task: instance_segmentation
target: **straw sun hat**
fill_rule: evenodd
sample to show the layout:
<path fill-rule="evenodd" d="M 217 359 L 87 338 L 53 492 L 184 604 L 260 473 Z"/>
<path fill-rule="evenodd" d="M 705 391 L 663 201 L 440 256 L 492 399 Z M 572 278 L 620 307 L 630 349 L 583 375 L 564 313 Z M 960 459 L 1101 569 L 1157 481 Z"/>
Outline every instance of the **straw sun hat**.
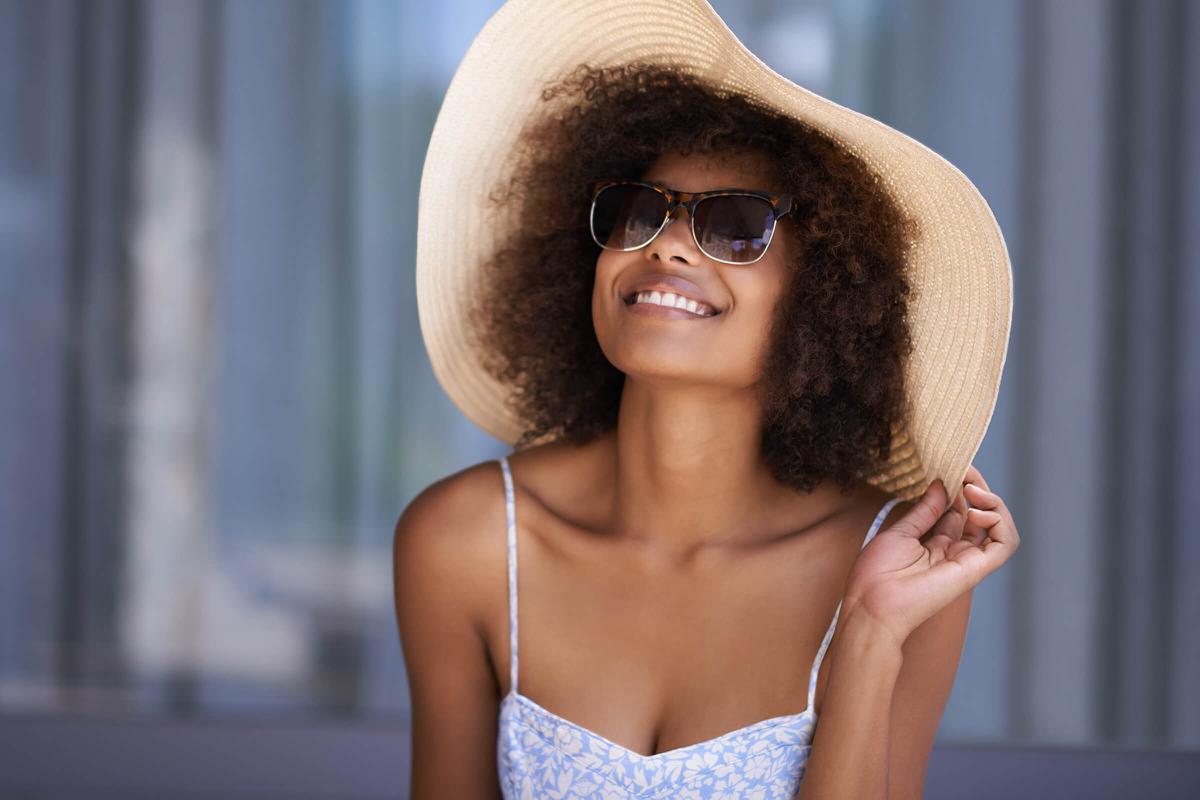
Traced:
<path fill-rule="evenodd" d="M 488 208 L 487 194 L 512 168 L 506 157 L 531 113 L 535 113 L 542 87 L 584 61 L 600 67 L 639 61 L 666 63 L 821 129 L 877 172 L 899 205 L 919 219 L 921 231 L 908 252 L 906 268 L 911 285 L 910 326 L 914 349 L 906 365 L 908 418 L 895 430 L 891 458 L 866 480 L 905 500 L 919 496 L 934 478 L 941 478 L 953 497 L 981 443 L 995 407 L 1011 324 L 1012 271 L 1002 234 L 986 201 L 963 173 L 928 147 L 872 118 L 828 100 L 778 75 L 745 47 L 705 0 L 508 0 L 476 36 L 451 81 L 432 132 L 420 185 L 416 264 L 417 303 L 421 330 L 436 378 L 467 417 L 500 440 L 514 444 L 522 429 L 506 401 L 511 389 L 486 373 L 466 331 L 468 323 L 463 297 L 478 283 L 477 271 L 516 220 L 506 209 Z"/>

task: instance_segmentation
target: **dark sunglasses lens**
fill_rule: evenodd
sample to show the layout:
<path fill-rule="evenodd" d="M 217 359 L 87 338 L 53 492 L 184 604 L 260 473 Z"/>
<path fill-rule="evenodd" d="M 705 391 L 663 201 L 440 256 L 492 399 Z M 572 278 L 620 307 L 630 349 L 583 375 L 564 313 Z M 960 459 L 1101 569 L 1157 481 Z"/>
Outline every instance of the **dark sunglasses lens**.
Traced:
<path fill-rule="evenodd" d="M 697 204 L 694 223 L 697 240 L 700 247 L 710 257 L 730 262 L 741 263 L 751 262 L 759 258 L 767 248 L 774 231 L 775 219 L 771 205 L 765 199 L 740 195 L 708 197 Z"/>
<path fill-rule="evenodd" d="M 613 185 L 601 189 L 594 199 L 591 218 L 592 233 L 596 241 L 604 247 L 619 249 L 630 249 L 642 246 L 651 240 L 665 219 L 667 200 L 662 194 L 647 187 L 632 185 Z"/>

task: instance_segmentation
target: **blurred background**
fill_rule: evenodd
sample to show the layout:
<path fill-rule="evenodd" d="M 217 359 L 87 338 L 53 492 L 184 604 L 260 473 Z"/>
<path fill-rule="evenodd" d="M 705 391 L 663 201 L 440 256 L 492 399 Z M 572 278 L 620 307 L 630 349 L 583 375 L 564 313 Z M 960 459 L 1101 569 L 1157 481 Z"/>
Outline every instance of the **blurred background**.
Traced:
<path fill-rule="evenodd" d="M 391 535 L 398 513 L 424 487 L 447 474 L 510 450 L 463 418 L 437 385 L 422 347 L 413 292 L 417 189 L 431 127 L 456 64 L 500 0 L 0 0 L 0 798 L 406 797 L 408 777 L 407 686 L 391 600 Z M 713 0 L 718 12 L 754 52 L 785 77 L 902 130 L 948 158 L 978 186 L 996 214 L 1014 262 L 1013 333 L 998 405 L 976 464 L 1012 510 L 1023 538 L 1020 554 L 976 590 L 969 636 L 930 767 L 927 796 L 1106 796 L 1135 784 L 1144 798 L 1200 793 L 1200 547 L 1192 504 L 1200 493 L 1200 2 L 1188 0 Z"/>

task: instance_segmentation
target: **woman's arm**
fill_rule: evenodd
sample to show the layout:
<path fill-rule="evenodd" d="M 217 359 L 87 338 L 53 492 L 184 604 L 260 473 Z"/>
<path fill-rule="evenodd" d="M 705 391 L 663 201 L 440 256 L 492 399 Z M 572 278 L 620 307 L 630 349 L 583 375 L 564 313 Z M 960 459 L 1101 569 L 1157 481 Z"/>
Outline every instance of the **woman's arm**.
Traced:
<path fill-rule="evenodd" d="M 503 509 L 496 520 L 486 511 L 490 505 L 479 501 L 480 476 L 459 474 L 430 486 L 408 505 L 395 526 L 393 555 L 395 607 L 411 697 L 411 800 L 454 797 L 466 800 L 496 800 L 501 797 L 497 776 L 498 691 L 477 612 L 481 588 L 497 588 L 481 574 L 495 559 L 481 558 L 481 540 L 486 541 L 484 523 L 498 524 L 503 535 Z M 503 562 L 503 539 L 493 536 L 496 551 Z M 496 564 L 500 582 L 504 580 L 503 563 Z M 495 479 L 485 487 L 495 492 Z"/>
<path fill-rule="evenodd" d="M 851 612 L 839 621 L 829 648 L 830 674 L 798 800 L 882 800 L 888 797 L 888 771 L 892 696 L 903 662 L 902 649 L 889 632 L 883 631 L 866 616 Z"/>
<path fill-rule="evenodd" d="M 956 671 L 969 615 L 972 588 L 1006 562 L 1019 547 L 1020 537 L 1003 499 L 989 490 L 980 472 L 972 464 L 952 502 L 940 479 L 935 479 L 897 522 L 883 530 L 864 547 L 851 570 L 844 598 L 845 626 L 833 636 L 837 642 L 829 682 L 800 796 L 804 800 L 846 798 L 906 800 L 918 794 L 925 764 L 891 767 L 893 734 L 902 748 L 902 760 L 926 759 Z M 893 698 L 899 684 L 905 696 Z"/>
<path fill-rule="evenodd" d="M 831 673 L 800 798 L 808 800 L 843 797 L 886 798 L 890 800 L 921 800 L 928 762 L 939 725 L 954 684 L 967 631 L 973 592 L 969 590 L 910 634 L 902 646 L 898 666 L 894 647 L 889 647 L 885 632 L 876 630 L 869 620 L 846 621 L 847 633 L 843 633 L 841 620 L 830 646 Z M 827 751 L 839 752 L 838 763 L 826 771 Z M 838 729 L 851 731 L 850 738 L 835 744 Z M 891 686 L 890 705 L 881 699 L 887 686 Z M 825 782 L 816 771 L 836 776 Z M 855 788 L 863 783 L 875 789 Z M 844 723 L 830 722 L 834 719 L 851 720 Z M 854 765 L 846 770 L 845 761 Z M 884 781 L 888 791 L 880 789 Z"/>

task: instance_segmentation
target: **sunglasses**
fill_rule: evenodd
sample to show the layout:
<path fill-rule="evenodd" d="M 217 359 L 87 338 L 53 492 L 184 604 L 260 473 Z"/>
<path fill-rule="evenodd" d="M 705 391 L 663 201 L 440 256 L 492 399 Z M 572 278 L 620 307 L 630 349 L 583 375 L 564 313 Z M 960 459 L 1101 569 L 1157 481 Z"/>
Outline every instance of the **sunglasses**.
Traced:
<path fill-rule="evenodd" d="M 628 180 L 602 180 L 591 183 L 592 199 L 590 215 L 591 236 L 599 246 L 607 250 L 627 251 L 641 248 L 648 244 L 666 227 L 674 210 L 681 206 L 687 209 L 691 220 L 691 231 L 697 247 L 710 259 L 727 264 L 751 264 L 762 258 L 771 242 L 778 219 L 792 210 L 793 198 L 788 194 L 778 195 L 731 188 L 692 193 L 673 190 L 659 183 Z"/>

